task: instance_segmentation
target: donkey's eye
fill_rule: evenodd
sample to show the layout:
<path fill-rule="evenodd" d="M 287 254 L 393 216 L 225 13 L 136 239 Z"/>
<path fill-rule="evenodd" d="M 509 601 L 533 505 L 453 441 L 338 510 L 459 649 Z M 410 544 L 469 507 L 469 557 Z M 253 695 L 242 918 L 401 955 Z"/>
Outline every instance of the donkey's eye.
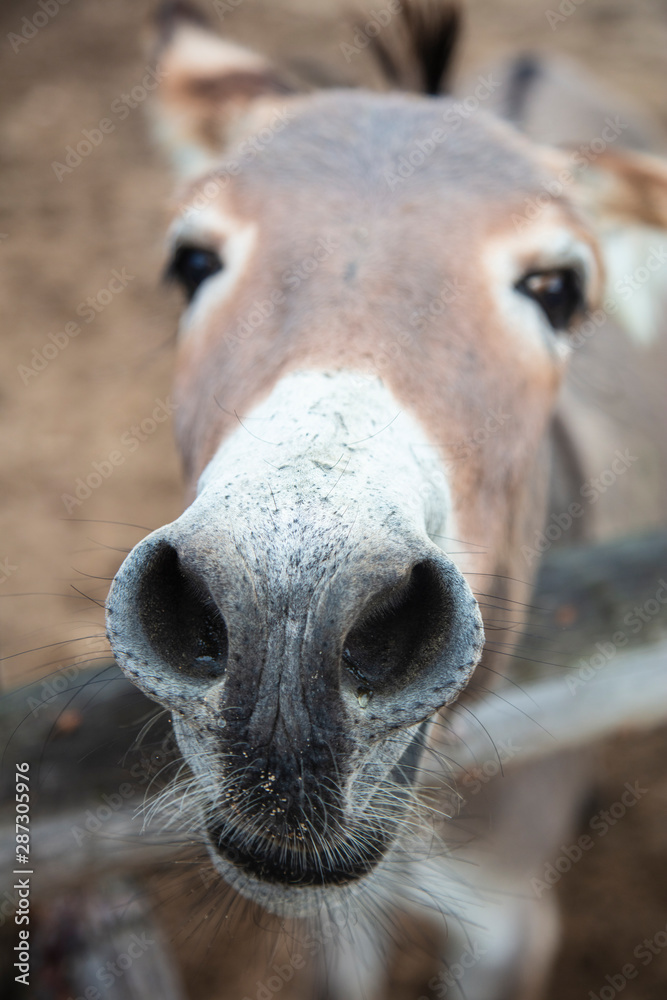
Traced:
<path fill-rule="evenodd" d="M 568 328 L 577 314 L 584 309 L 585 303 L 581 277 L 574 268 L 563 268 L 546 271 L 528 273 L 516 286 L 516 290 L 532 299 L 540 306 L 554 330 L 564 330 Z"/>
<path fill-rule="evenodd" d="M 173 259 L 167 270 L 167 277 L 177 280 L 185 291 L 188 301 L 192 299 L 199 286 L 208 278 L 222 269 L 223 265 L 220 256 L 215 251 L 194 246 L 182 245 L 176 249 Z"/>

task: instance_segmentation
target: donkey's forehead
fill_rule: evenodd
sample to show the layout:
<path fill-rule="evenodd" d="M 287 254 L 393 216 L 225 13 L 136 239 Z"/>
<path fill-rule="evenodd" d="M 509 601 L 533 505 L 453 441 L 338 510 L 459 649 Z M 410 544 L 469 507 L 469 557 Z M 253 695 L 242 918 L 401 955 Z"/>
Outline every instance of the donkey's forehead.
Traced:
<path fill-rule="evenodd" d="M 384 212 L 408 202 L 448 213 L 479 215 L 479 201 L 505 208 L 541 187 L 548 174 L 539 157 L 539 149 L 503 123 L 479 109 L 469 112 L 463 104 L 448 98 L 431 99 L 406 95 L 383 95 L 354 91 L 330 91 L 268 107 L 254 137 L 244 137 L 212 173 L 212 178 L 224 179 L 220 199 L 243 213 L 254 214 L 258 205 L 283 199 L 310 212 L 332 208 L 331 195 L 339 194 L 340 205 L 356 206 L 362 201 Z M 327 204 L 317 201 L 319 192 L 327 191 Z M 201 180 L 194 189 L 205 188 L 210 176 Z"/>

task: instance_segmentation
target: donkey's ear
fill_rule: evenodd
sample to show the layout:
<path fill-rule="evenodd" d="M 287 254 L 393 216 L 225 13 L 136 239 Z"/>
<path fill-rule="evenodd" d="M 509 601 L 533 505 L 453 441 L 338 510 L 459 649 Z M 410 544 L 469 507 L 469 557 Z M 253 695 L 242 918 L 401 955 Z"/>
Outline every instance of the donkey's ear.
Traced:
<path fill-rule="evenodd" d="M 575 200 L 594 222 L 601 245 L 607 274 L 606 296 L 616 305 L 618 322 L 639 342 L 650 343 L 664 326 L 667 280 L 667 250 L 664 233 L 667 229 L 667 161 L 647 154 L 619 150 L 602 152 L 594 161 L 575 171 L 573 190 Z"/>
<path fill-rule="evenodd" d="M 179 174 L 185 178 L 212 167 L 228 143 L 252 129 L 251 113 L 278 101 L 294 89 L 264 57 L 234 43 L 224 40 L 209 28 L 204 17 L 193 6 L 180 2 L 163 4 L 157 19 L 158 36 L 155 47 L 159 84 L 151 109 L 157 139 L 167 149 Z"/>
<path fill-rule="evenodd" d="M 667 229 L 667 161 L 647 154 L 628 151 L 605 151 L 577 175 L 576 182 L 578 194 L 585 206 L 595 214 L 605 224 L 622 223 Z"/>

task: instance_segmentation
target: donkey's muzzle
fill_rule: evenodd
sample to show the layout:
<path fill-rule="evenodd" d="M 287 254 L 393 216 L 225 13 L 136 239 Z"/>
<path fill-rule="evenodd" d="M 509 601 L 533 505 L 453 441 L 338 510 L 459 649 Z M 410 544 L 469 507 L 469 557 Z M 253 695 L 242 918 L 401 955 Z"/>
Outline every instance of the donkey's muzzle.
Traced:
<path fill-rule="evenodd" d="M 290 535 L 289 545 L 266 526 L 251 525 L 242 537 L 189 513 L 148 537 L 133 550 L 115 577 L 108 603 L 108 634 L 119 663 L 139 688 L 172 711 L 178 742 L 201 788 L 208 842 L 228 863 L 260 880 L 293 884 L 339 884 L 359 878 L 374 867 L 396 837 L 403 797 L 418 771 L 415 738 L 421 724 L 460 693 L 480 657 L 483 635 L 477 603 L 456 565 L 427 538 L 396 528 L 379 540 L 372 525 L 358 529 L 355 538 L 322 529 Z"/>

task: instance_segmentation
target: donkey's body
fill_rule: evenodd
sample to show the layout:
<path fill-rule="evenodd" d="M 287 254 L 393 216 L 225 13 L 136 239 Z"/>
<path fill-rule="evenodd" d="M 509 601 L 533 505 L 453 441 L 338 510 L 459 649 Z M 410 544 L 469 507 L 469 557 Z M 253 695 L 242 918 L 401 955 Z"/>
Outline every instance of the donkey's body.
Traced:
<path fill-rule="evenodd" d="M 169 81 L 164 100 L 171 127 L 217 165 L 188 191 L 174 226 L 174 271 L 194 299 L 184 322 L 176 381 L 178 432 L 193 503 L 180 518 L 137 545 L 117 575 L 109 600 L 109 635 L 122 667 L 145 691 L 169 708 L 186 762 L 192 815 L 220 875 L 241 894 L 274 913 L 297 916 L 340 905 L 359 920 L 325 955 L 332 997 L 381 996 L 390 925 L 403 918 L 432 925 L 432 953 L 466 972 L 429 983 L 435 996 L 460 990 L 475 1000 L 537 997 L 557 936 L 552 897 L 532 894 L 529 881 L 568 834 L 586 778 L 584 766 L 569 759 L 531 766 L 471 798 L 457 823 L 442 817 L 448 770 L 437 735 L 458 728 L 455 699 L 470 679 L 461 712 L 506 670 L 537 562 L 536 540 L 548 511 L 550 472 L 556 452 L 555 505 L 576 500 L 589 464 L 568 412 L 554 422 L 575 323 L 600 306 L 604 275 L 595 212 L 630 213 L 640 200 L 643 222 L 665 225 L 666 176 L 655 162 L 605 161 L 608 183 L 574 176 L 521 227 L 527 203 L 552 190 L 568 160 L 534 144 L 477 107 L 456 102 L 339 91 L 289 98 L 262 59 L 213 39 L 189 22 L 176 27 L 163 57 Z M 419 805 L 418 781 L 436 786 L 429 808 Z M 426 849 L 432 826 L 448 850 Z M 488 642 L 480 665 L 483 618 Z M 375 965 L 365 955 L 374 941 Z"/>

